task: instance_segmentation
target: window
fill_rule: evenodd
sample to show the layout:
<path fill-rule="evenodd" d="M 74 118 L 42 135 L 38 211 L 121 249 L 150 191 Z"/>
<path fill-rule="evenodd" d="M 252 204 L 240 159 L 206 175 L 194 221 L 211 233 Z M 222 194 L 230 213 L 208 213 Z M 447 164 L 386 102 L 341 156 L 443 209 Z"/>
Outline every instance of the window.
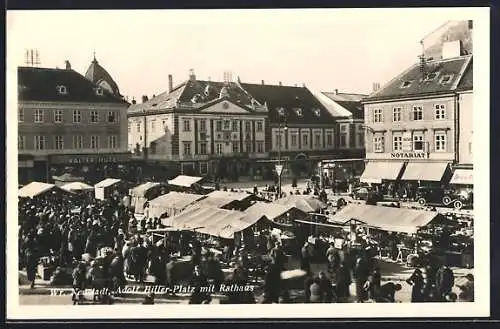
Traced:
<path fill-rule="evenodd" d="M 91 137 L 91 148 L 94 149 L 98 149 L 99 147 L 99 136 L 94 135 L 92 136 Z"/>
<path fill-rule="evenodd" d="M 301 108 L 295 108 L 294 110 L 297 115 L 297 116 L 302 117 L 303 113 Z"/>
<path fill-rule="evenodd" d="M 235 153 L 239 153 L 239 142 L 235 141 L 232 144 L 232 152 Z"/>
<path fill-rule="evenodd" d="M 216 121 L 216 131 L 222 131 L 222 122 L 223 121 L 220 120 Z"/>
<path fill-rule="evenodd" d="M 245 121 L 245 130 L 246 132 L 250 132 L 251 130 L 251 121 Z"/>
<path fill-rule="evenodd" d="M 264 151 L 264 142 L 262 141 L 257 141 L 257 153 L 263 153 Z"/>
<path fill-rule="evenodd" d="M 436 79 L 439 74 L 439 72 L 431 72 L 433 73 L 429 73 L 425 76 L 424 81 L 431 81 L 435 79 Z"/>
<path fill-rule="evenodd" d="M 216 146 L 216 153 L 219 154 L 223 154 L 223 144 L 221 143 L 217 143 Z"/>
<path fill-rule="evenodd" d="M 200 149 L 199 154 L 204 155 L 208 154 L 207 153 L 207 143 L 203 143 L 205 142 L 201 143 L 200 144 Z"/>
<path fill-rule="evenodd" d="M 444 120 L 446 116 L 446 108 L 444 104 L 436 104 L 435 107 L 435 119 L 438 120 Z"/>
<path fill-rule="evenodd" d="M 375 136 L 373 140 L 373 146 L 374 152 L 384 152 L 384 137 L 382 136 Z"/>
<path fill-rule="evenodd" d="M 282 135 L 281 133 L 277 133 L 276 136 L 275 140 L 276 142 L 276 147 L 279 148 L 282 146 Z"/>
<path fill-rule="evenodd" d="M 199 170 L 201 175 L 205 175 L 208 174 L 208 163 L 206 162 L 200 162 L 199 165 Z"/>
<path fill-rule="evenodd" d="M 314 140 L 315 147 L 321 148 L 322 146 L 321 139 L 321 135 L 319 134 L 315 134 L 315 142 Z"/>
<path fill-rule="evenodd" d="M 183 142 L 183 154 L 186 155 L 191 155 L 191 142 Z"/>
<path fill-rule="evenodd" d="M 35 149 L 38 150 L 44 150 L 46 148 L 45 143 L 45 136 L 35 136 Z"/>
<path fill-rule="evenodd" d="M 308 147 L 308 135 L 303 135 L 302 138 L 302 146 L 304 147 Z"/>
<path fill-rule="evenodd" d="M 297 135 L 293 134 L 292 136 L 291 134 L 291 145 L 292 147 L 296 147 L 297 145 Z"/>
<path fill-rule="evenodd" d="M 446 150 L 446 134 L 444 133 L 437 133 L 435 136 L 435 151 L 438 152 L 445 152 Z"/>
<path fill-rule="evenodd" d="M 191 131 L 190 126 L 190 121 L 189 119 L 185 119 L 184 121 L 183 119 L 183 130 L 184 132 L 188 132 Z"/>
<path fill-rule="evenodd" d="M 34 122 L 37 123 L 42 123 L 44 120 L 44 114 L 42 109 L 35 109 L 34 116 Z"/>
<path fill-rule="evenodd" d="M 57 86 L 57 90 L 60 95 L 66 95 L 68 92 L 67 88 L 65 86 L 61 85 L 59 86 Z"/>
<path fill-rule="evenodd" d="M 423 135 L 419 134 L 420 135 L 414 135 L 413 138 L 413 150 L 416 151 L 424 151 L 424 146 Z"/>
<path fill-rule="evenodd" d="M 357 135 L 358 139 L 358 146 L 361 148 L 365 147 L 364 146 L 365 140 L 364 133 L 361 129 L 361 131 L 358 131 Z"/>
<path fill-rule="evenodd" d="M 112 149 L 117 148 L 117 136 L 111 135 L 112 136 L 108 136 L 108 148 Z"/>
<path fill-rule="evenodd" d="M 347 135 L 345 133 L 341 133 L 343 134 L 340 134 L 339 139 L 340 137 L 340 146 L 341 148 L 345 148 L 347 145 Z"/>
<path fill-rule="evenodd" d="M 313 111 L 316 116 L 319 117 L 320 117 L 321 113 L 321 110 L 319 109 L 314 109 Z"/>
<path fill-rule="evenodd" d="M 18 122 L 24 122 L 24 110 L 20 108 L 18 110 Z"/>
<path fill-rule="evenodd" d="M 96 89 L 96 95 L 102 96 L 103 94 L 103 89 L 99 87 L 97 88 Z"/>
<path fill-rule="evenodd" d="M 152 120 L 151 123 L 151 132 L 155 132 L 155 120 Z"/>
<path fill-rule="evenodd" d="M 141 131 L 141 124 L 142 123 L 138 122 L 136 124 L 136 129 L 139 134 Z"/>
<path fill-rule="evenodd" d="M 343 124 L 340 126 L 340 131 L 343 132 L 347 132 L 347 125 Z"/>
<path fill-rule="evenodd" d="M 280 107 L 276 108 L 276 110 L 279 116 L 284 116 L 285 114 L 285 109 L 283 107 Z"/>
<path fill-rule="evenodd" d="M 382 114 L 382 110 L 380 109 L 374 109 L 373 116 L 373 121 L 376 122 L 381 122 L 383 121 Z"/>
<path fill-rule="evenodd" d="M 78 110 L 74 110 L 73 113 L 73 123 L 81 123 L 81 112 Z"/>
<path fill-rule="evenodd" d="M 440 79 L 440 83 L 443 84 L 447 84 L 451 82 L 453 75 L 445 75 Z"/>
<path fill-rule="evenodd" d="M 83 136 L 81 135 L 77 135 L 73 136 L 73 148 L 76 149 L 82 149 L 83 147 Z"/>
<path fill-rule="evenodd" d="M 54 115 L 54 121 L 57 123 L 62 123 L 63 121 L 63 111 L 61 110 L 55 110 Z"/>
<path fill-rule="evenodd" d="M 117 121 L 117 116 L 115 111 L 109 111 L 108 114 L 107 122 L 110 123 L 116 123 Z"/>
<path fill-rule="evenodd" d="M 224 130 L 229 130 L 230 128 L 230 120 L 224 120 Z"/>
<path fill-rule="evenodd" d="M 263 122 L 261 121 L 257 121 L 257 132 L 262 132 L 263 130 Z"/>
<path fill-rule="evenodd" d="M 402 109 L 400 107 L 396 107 L 394 108 L 393 109 L 393 122 L 397 122 L 401 121 Z"/>
<path fill-rule="evenodd" d="M 327 133 L 326 136 L 326 140 L 327 146 L 331 147 L 332 145 L 333 147 L 333 134 L 331 133 Z"/>
<path fill-rule="evenodd" d="M 99 121 L 98 112 L 96 111 L 91 111 L 90 118 L 90 122 L 93 123 L 98 123 Z"/>
<path fill-rule="evenodd" d="M 412 82 L 413 81 L 405 81 L 402 83 L 400 88 L 404 89 L 405 88 L 409 88 L 411 86 Z"/>
<path fill-rule="evenodd" d="M 237 120 L 233 120 L 232 123 L 232 131 L 236 131 L 240 130 L 238 128 L 238 122 Z"/>
<path fill-rule="evenodd" d="M 423 110 L 421 106 L 414 106 L 413 109 L 413 120 L 414 120 L 418 121 L 423 120 Z"/>
<path fill-rule="evenodd" d="M 23 135 L 18 135 L 18 150 L 24 150 L 25 148 L 25 136 Z"/>
<path fill-rule="evenodd" d="M 393 136 L 393 151 L 402 151 L 402 144 L 403 146 L 402 140 L 402 136 Z"/>
<path fill-rule="evenodd" d="M 55 143 L 54 144 L 56 150 L 62 150 L 64 147 L 64 143 L 63 136 L 55 136 L 54 139 Z"/>
<path fill-rule="evenodd" d="M 250 140 L 246 140 L 245 143 L 245 148 L 246 152 L 250 153 L 251 151 L 252 153 L 252 142 Z"/>
<path fill-rule="evenodd" d="M 200 127 L 200 132 L 206 132 L 207 128 L 206 130 L 206 122 L 205 120 L 201 120 L 199 121 Z"/>

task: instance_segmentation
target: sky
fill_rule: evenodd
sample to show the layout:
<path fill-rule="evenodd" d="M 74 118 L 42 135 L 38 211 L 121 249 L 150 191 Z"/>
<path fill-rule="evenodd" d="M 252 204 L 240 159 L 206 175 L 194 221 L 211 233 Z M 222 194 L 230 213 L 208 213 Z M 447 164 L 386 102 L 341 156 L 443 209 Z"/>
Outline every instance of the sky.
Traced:
<path fill-rule="evenodd" d="M 337 9 L 253 10 L 190 10 L 50 11 L 8 11 L 7 16 L 7 32 L 8 64 L 24 65 L 26 49 L 38 49 L 42 67 L 65 67 L 64 61 L 69 60 L 74 70 L 84 74 L 91 62 L 95 50 L 97 60 L 111 75 L 118 84 L 122 95 L 137 99 L 144 95 L 158 94 L 168 89 L 168 74 L 173 74 L 174 86 L 187 79 L 191 68 L 199 79 L 217 81 L 223 80 L 224 71 L 231 71 L 234 81 L 238 76 L 243 83 L 260 83 L 263 79 L 266 84 L 305 85 L 321 91 L 334 91 L 370 94 L 374 82 L 385 83 L 417 61 L 421 50 L 420 39 L 450 19 L 467 19 L 466 11 L 449 9 L 436 9 L 371 9 L 341 10 Z"/>

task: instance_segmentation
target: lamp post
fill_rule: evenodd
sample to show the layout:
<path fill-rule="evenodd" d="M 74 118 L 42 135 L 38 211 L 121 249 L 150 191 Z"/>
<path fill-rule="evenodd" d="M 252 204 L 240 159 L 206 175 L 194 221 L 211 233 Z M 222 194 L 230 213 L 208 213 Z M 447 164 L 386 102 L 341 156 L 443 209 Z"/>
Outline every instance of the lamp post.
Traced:
<path fill-rule="evenodd" d="M 278 128 L 278 165 L 281 166 L 281 149 L 282 139 L 281 130 L 282 126 L 281 119 L 281 114 L 279 115 Z M 281 181 L 282 167 L 280 167 L 280 171 L 276 170 L 278 172 L 276 172 L 278 176 L 278 196 L 281 197 L 281 188 L 282 184 Z M 285 133 L 286 133 L 288 128 L 285 123 L 285 125 L 283 128 Z"/>

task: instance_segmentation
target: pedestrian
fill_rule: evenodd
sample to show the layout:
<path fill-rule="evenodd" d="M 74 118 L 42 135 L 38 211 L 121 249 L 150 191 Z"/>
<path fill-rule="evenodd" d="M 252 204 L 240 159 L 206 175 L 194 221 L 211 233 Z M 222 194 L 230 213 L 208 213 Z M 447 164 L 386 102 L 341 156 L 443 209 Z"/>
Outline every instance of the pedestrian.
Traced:
<path fill-rule="evenodd" d="M 405 281 L 412 286 L 411 302 L 414 303 L 419 302 L 423 302 L 425 301 L 424 294 L 424 280 L 421 269 L 416 268 L 418 269 L 415 269 L 412 275 Z"/>
<path fill-rule="evenodd" d="M 354 269 L 354 276 L 356 288 L 356 293 L 357 303 L 361 303 L 367 299 L 367 294 L 365 290 L 365 284 L 368 278 L 369 271 L 365 259 L 362 257 L 358 256 Z"/>
<path fill-rule="evenodd" d="M 349 287 L 351 284 L 351 275 L 349 270 L 345 262 L 342 262 L 338 268 L 335 275 L 336 281 L 336 294 L 340 302 L 346 302 L 350 295 L 349 291 Z"/>
<path fill-rule="evenodd" d="M 309 243 L 306 241 L 304 245 L 301 250 L 301 269 L 304 271 L 308 274 L 311 272 L 310 260 L 309 249 Z"/>
<path fill-rule="evenodd" d="M 309 299 L 311 303 L 320 303 L 324 300 L 323 299 L 322 297 L 323 293 L 321 289 L 321 284 L 320 280 L 317 276 L 316 278 L 314 278 L 312 283 L 309 287 Z"/>
<path fill-rule="evenodd" d="M 258 188 L 256 184 L 255 184 L 253 188 L 253 194 L 256 195 L 258 194 Z"/>
<path fill-rule="evenodd" d="M 319 277 L 322 296 L 322 301 L 328 303 L 329 303 L 333 302 L 334 298 L 333 288 L 332 287 L 332 283 L 328 278 L 325 273 L 321 271 L 320 273 L 319 271 Z"/>
<path fill-rule="evenodd" d="M 367 291 L 368 295 L 368 299 L 372 300 L 376 300 L 378 295 L 380 295 L 381 281 L 381 275 L 380 270 L 378 266 L 375 266 L 371 274 L 369 276 L 367 282 L 367 289 L 364 289 Z"/>
<path fill-rule="evenodd" d="M 264 280 L 264 299 L 263 303 L 267 304 L 268 303 L 279 303 L 279 297 L 281 293 L 282 287 L 281 271 L 279 267 L 273 264 L 268 267 Z"/>
<path fill-rule="evenodd" d="M 446 265 L 442 265 L 436 273 L 436 292 L 438 297 L 441 301 L 445 301 L 446 296 L 450 294 L 454 285 L 454 275 L 452 270 Z"/>

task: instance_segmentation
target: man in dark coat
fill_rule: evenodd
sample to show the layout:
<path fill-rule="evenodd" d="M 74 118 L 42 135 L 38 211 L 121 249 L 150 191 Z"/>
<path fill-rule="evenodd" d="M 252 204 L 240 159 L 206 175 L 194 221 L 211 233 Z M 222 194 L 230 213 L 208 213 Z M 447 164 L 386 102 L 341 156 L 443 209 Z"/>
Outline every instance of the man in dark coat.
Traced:
<path fill-rule="evenodd" d="M 307 242 L 305 242 L 305 243 L 301 250 L 301 269 L 307 273 L 308 275 L 311 271 L 310 260 L 309 246 L 309 243 Z"/>
<path fill-rule="evenodd" d="M 356 287 L 356 292 L 357 302 L 362 302 L 366 300 L 366 292 L 364 288 L 369 275 L 369 271 L 367 263 L 364 258 L 358 256 L 354 270 L 354 276 Z"/>
<path fill-rule="evenodd" d="M 27 248 L 25 252 L 26 257 L 27 275 L 27 280 L 31 282 L 30 284 L 30 288 L 34 289 L 35 285 L 35 280 L 36 276 L 38 259 L 36 254 L 36 250 L 33 248 Z"/>
<path fill-rule="evenodd" d="M 282 288 L 281 269 L 276 265 L 274 264 L 269 266 L 265 276 L 264 283 L 264 303 L 279 303 L 279 297 L 281 293 Z"/>
<path fill-rule="evenodd" d="M 412 286 L 411 302 L 413 303 L 418 302 L 423 302 L 424 300 L 423 292 L 424 286 L 424 279 L 421 270 L 417 268 L 413 273 L 410 278 L 409 278 L 405 281 Z"/>
<path fill-rule="evenodd" d="M 436 273 L 436 290 L 437 296 L 441 301 L 445 301 L 447 295 L 450 294 L 454 285 L 454 275 L 452 270 L 448 266 L 442 265 Z"/>
<path fill-rule="evenodd" d="M 336 277 L 336 294 L 340 302 L 346 302 L 350 295 L 349 291 L 349 287 L 351 284 L 351 275 L 349 270 L 345 262 L 341 262 L 336 272 L 335 279 Z"/>

